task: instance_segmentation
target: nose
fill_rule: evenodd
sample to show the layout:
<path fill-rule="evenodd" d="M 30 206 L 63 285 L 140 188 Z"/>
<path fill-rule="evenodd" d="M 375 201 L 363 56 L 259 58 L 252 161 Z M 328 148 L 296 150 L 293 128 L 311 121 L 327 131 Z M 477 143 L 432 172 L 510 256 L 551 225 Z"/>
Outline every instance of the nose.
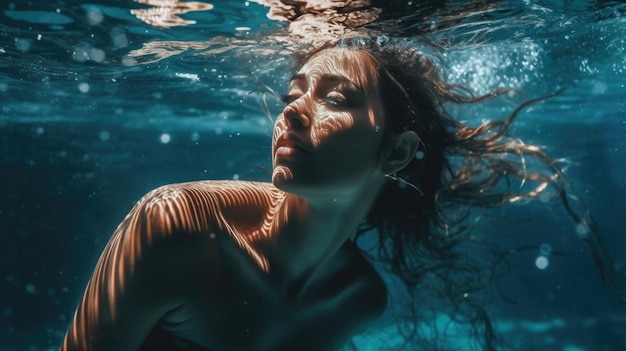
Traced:
<path fill-rule="evenodd" d="M 290 103 L 285 107 L 283 111 L 283 115 L 288 127 L 296 129 L 303 128 L 308 128 L 311 124 L 311 120 L 312 112 L 308 106 L 304 95 L 296 100 Z"/>

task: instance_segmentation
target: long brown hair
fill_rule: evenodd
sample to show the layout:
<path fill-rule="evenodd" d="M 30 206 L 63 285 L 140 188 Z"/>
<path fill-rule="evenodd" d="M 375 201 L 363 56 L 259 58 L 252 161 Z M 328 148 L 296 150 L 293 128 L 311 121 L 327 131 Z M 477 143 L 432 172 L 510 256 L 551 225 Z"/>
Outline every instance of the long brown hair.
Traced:
<path fill-rule="evenodd" d="M 377 64 L 380 88 L 387 118 L 385 132 L 388 139 L 405 130 L 413 130 L 420 138 L 420 147 L 414 158 L 406 167 L 395 174 L 391 174 L 366 218 L 355 234 L 356 241 L 375 231 L 378 243 L 375 258 L 389 271 L 401 279 L 411 299 L 404 323 L 400 323 L 400 330 L 408 343 L 420 341 L 420 349 L 442 349 L 438 339 L 420 332 L 419 322 L 432 317 L 431 312 L 442 313 L 453 321 L 470 324 L 474 339 L 484 350 L 496 350 L 496 335 L 487 309 L 492 283 L 507 272 L 506 258 L 514 249 L 502 249 L 471 233 L 471 211 L 477 208 L 491 208 L 524 202 L 541 196 L 558 199 L 575 223 L 577 234 L 588 246 L 604 283 L 609 290 L 622 301 L 626 301 L 626 294 L 618 284 L 624 272 L 617 272 L 602 242 L 602 237 L 583 199 L 576 195 L 572 184 L 556 160 L 547 155 L 540 147 L 527 144 L 509 134 L 509 127 L 524 108 L 552 96 L 546 96 L 524 102 L 504 119 L 492 119 L 476 127 L 471 127 L 453 119 L 443 106 L 448 103 L 465 104 L 479 103 L 512 91 L 503 88 L 478 97 L 462 86 L 448 83 L 442 79 L 434 61 L 419 51 L 406 45 L 366 38 L 339 41 L 338 45 L 370 54 Z M 303 57 L 303 61 L 327 47 L 322 47 Z"/>

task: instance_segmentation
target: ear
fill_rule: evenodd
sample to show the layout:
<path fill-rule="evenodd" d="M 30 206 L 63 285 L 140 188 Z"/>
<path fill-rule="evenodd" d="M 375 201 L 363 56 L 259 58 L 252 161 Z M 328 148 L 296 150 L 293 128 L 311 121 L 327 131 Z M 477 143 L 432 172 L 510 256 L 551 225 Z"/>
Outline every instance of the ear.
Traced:
<path fill-rule="evenodd" d="M 393 174 L 407 166 L 411 161 L 415 155 L 419 147 L 419 136 L 413 131 L 405 131 L 392 137 L 389 148 L 386 154 L 386 158 L 382 160 L 381 170 L 386 174 Z"/>

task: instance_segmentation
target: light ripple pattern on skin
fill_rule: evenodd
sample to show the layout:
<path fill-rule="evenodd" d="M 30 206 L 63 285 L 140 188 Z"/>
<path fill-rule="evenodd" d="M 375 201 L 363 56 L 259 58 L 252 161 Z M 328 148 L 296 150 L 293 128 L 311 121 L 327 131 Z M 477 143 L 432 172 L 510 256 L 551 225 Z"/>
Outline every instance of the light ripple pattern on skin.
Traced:
<path fill-rule="evenodd" d="M 163 186 L 148 193 L 137 203 L 118 227 L 101 255 L 83 298 L 87 303 L 81 304 L 74 317 L 73 324 L 81 326 L 70 328 L 75 333 L 69 335 L 65 342 L 71 340 L 85 349 L 89 349 L 89 339 L 75 332 L 96 329 L 102 317 L 97 311 L 108 310 L 112 319 L 116 319 L 115 311 L 116 297 L 122 294 L 127 281 L 132 280 L 135 269 L 144 252 L 148 252 L 160 241 L 171 239 L 179 235 L 208 235 L 212 240 L 216 236 L 215 232 L 224 233 L 231 236 L 240 248 L 244 249 L 259 268 L 265 272 L 269 272 L 270 267 L 266 258 L 253 248 L 253 244 L 268 236 L 278 226 L 286 222 L 287 209 L 282 205 L 286 193 L 269 186 L 260 187 L 258 183 L 225 181 L 206 181 Z M 226 219 L 224 212 L 230 210 L 243 211 L 247 208 L 258 208 L 265 207 L 270 209 L 263 218 L 262 225 L 253 229 L 240 228 Z"/>

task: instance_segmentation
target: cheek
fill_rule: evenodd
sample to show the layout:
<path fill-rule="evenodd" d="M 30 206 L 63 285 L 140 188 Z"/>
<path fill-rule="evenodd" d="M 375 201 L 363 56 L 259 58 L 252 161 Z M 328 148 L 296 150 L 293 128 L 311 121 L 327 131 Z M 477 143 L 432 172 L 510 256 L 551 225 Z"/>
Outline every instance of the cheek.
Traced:
<path fill-rule="evenodd" d="M 349 173 L 356 172 L 360 172 L 366 169 L 371 169 L 376 168 L 380 160 L 380 135 L 371 129 L 353 129 L 342 133 L 338 138 L 334 134 L 323 140 L 318 149 L 319 153 L 319 160 L 325 164 L 330 171 L 334 170 Z"/>
<path fill-rule="evenodd" d="M 316 122 L 311 129 L 311 141 L 314 146 L 318 146 L 331 137 L 343 131 L 349 131 L 354 125 L 354 120 L 349 113 L 342 113 L 338 114 L 323 116 L 319 116 Z"/>

